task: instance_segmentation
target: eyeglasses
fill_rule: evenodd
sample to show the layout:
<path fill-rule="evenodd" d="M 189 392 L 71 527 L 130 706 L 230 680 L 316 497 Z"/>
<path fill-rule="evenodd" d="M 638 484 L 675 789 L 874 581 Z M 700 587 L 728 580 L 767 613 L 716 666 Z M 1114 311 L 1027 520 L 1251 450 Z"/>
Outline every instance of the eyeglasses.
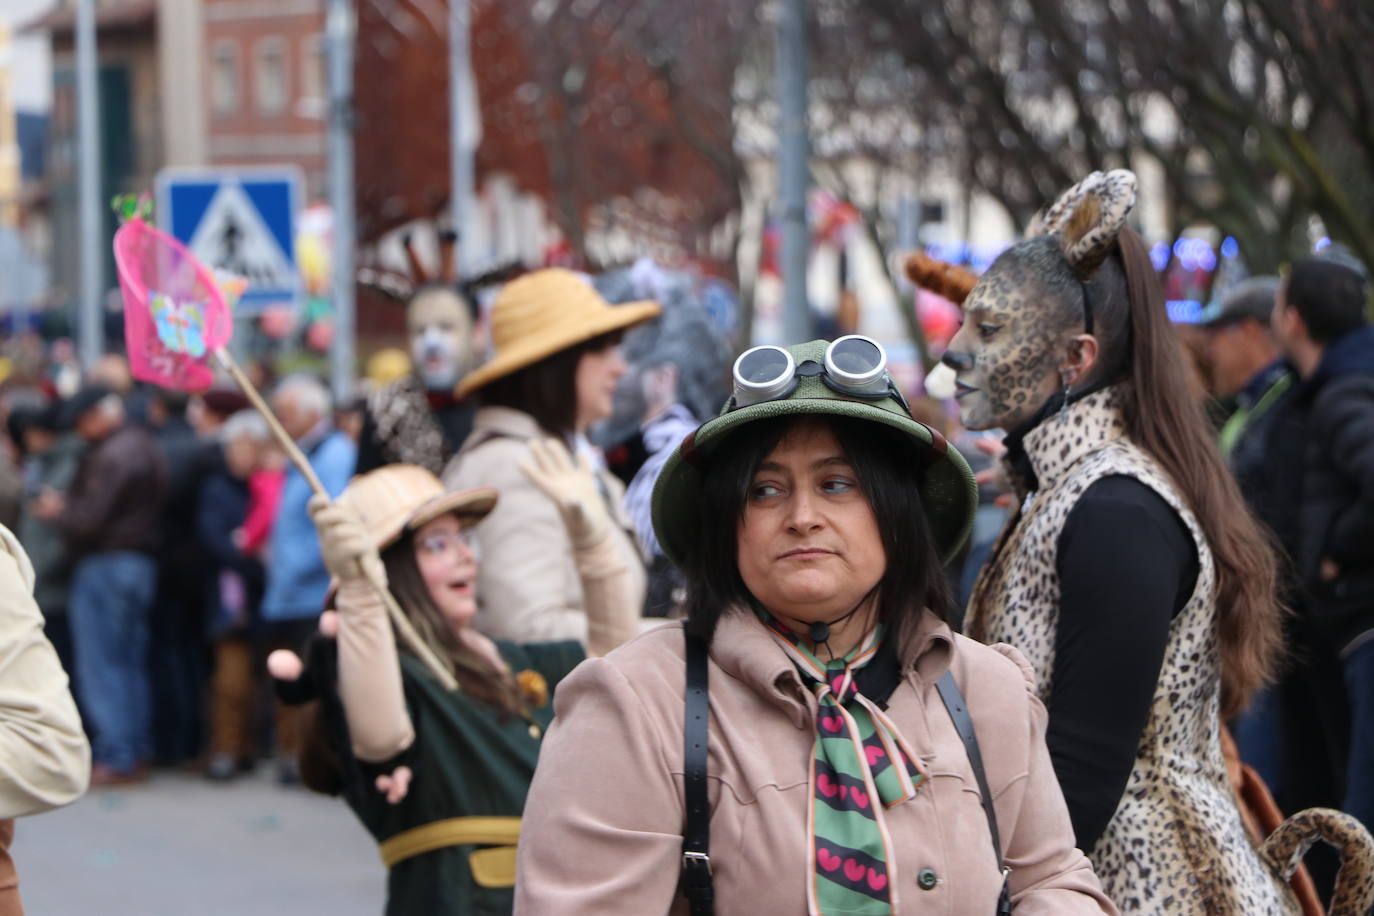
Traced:
<path fill-rule="evenodd" d="M 798 366 L 789 350 L 771 345 L 754 346 L 739 356 L 733 367 L 734 391 L 728 410 L 788 397 L 795 391 L 799 378 L 820 376 L 826 386 L 842 395 L 873 400 L 894 398 L 909 415 L 911 408 L 887 371 L 887 358 L 884 348 L 874 340 L 862 335 L 847 335 L 832 342 L 826 348 L 822 363 L 807 359 Z"/>
<path fill-rule="evenodd" d="M 454 551 L 460 546 L 476 560 L 480 555 L 479 543 L 473 530 L 468 528 L 463 528 L 456 532 L 448 531 L 436 532 L 416 540 L 416 546 L 418 552 L 430 557 L 438 557 Z"/>

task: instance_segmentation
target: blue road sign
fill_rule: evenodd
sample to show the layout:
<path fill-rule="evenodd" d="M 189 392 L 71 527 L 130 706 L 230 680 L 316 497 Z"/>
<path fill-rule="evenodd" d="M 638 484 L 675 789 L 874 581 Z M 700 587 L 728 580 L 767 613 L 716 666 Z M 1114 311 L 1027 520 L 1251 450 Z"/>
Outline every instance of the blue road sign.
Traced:
<path fill-rule="evenodd" d="M 250 169 L 196 170 L 168 169 L 160 173 L 157 180 L 157 214 L 160 227 L 183 243 L 208 267 L 246 278 L 249 283 L 236 308 L 240 312 L 254 312 L 275 304 L 296 305 L 301 288 L 294 252 L 295 220 L 300 201 L 301 173 L 296 168 L 256 168 Z"/>

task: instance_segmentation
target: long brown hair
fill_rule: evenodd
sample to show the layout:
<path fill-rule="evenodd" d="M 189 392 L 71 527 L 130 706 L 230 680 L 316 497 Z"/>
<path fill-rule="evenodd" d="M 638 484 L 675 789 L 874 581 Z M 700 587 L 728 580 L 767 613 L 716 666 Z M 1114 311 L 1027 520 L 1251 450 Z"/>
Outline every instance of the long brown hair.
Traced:
<path fill-rule="evenodd" d="M 508 672 L 496 670 L 491 663 L 463 645 L 433 601 L 416 562 L 413 534 L 407 533 L 381 553 L 389 589 L 422 639 L 440 660 L 446 663 L 464 692 L 496 709 L 503 718 L 519 714 L 522 698 L 516 681 Z M 304 739 L 298 758 L 302 781 L 311 791 L 336 797 L 345 790 L 344 764 L 330 741 L 329 713 L 321 702 L 310 702 L 304 710 Z M 407 651 L 399 637 L 396 643 L 399 651 Z"/>
<path fill-rule="evenodd" d="M 490 662 L 467 647 L 461 642 L 434 602 L 416 561 L 413 534 L 407 533 L 382 553 L 390 590 L 421 638 L 450 669 L 463 691 L 507 716 L 516 715 L 521 708 L 521 694 L 514 679 L 507 671 L 498 671 Z M 399 651 L 407 651 L 398 638 L 397 642 Z"/>
<path fill-rule="evenodd" d="M 1118 258 L 1109 258 L 1087 284 L 1101 354 L 1099 361 L 1108 381 L 1121 380 L 1122 413 L 1130 439 L 1151 455 L 1167 472 L 1195 516 L 1212 553 L 1216 570 L 1216 633 L 1221 654 L 1222 712 L 1229 717 L 1242 710 L 1253 693 L 1273 677 L 1282 643 L 1282 610 L 1277 598 L 1276 561 L 1272 541 L 1252 515 L 1219 452 L 1198 392 L 1192 391 L 1181 343 L 1168 320 L 1159 281 L 1141 237 L 1127 227 L 1120 232 Z"/>
<path fill-rule="evenodd" d="M 478 391 L 477 396 L 482 405 L 503 406 L 522 411 L 532 416 L 543 430 L 551 436 L 569 438 L 576 432 L 577 406 L 576 372 L 582 356 L 587 353 L 598 352 L 619 344 L 625 333 L 618 330 L 603 334 L 559 351 L 529 366 L 488 383 Z"/>

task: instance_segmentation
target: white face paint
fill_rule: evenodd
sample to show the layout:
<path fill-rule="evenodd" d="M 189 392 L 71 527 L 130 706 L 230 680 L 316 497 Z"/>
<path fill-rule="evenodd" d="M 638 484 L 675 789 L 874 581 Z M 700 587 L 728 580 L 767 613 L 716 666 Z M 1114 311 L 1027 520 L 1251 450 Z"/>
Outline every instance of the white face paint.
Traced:
<path fill-rule="evenodd" d="M 412 300 L 407 310 L 407 322 L 411 345 L 411 354 L 418 376 L 430 391 L 449 391 L 473 366 L 473 326 L 468 308 L 459 295 L 451 290 L 437 288 L 423 291 Z"/>

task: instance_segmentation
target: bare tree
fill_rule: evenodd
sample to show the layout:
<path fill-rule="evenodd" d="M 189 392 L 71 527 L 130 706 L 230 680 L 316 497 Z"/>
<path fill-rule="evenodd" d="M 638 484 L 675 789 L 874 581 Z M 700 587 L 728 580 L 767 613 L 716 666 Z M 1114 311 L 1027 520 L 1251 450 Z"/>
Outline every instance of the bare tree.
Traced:
<path fill-rule="evenodd" d="M 714 231 L 738 211 L 743 171 L 732 143 L 732 97 L 734 74 L 754 16 L 755 3 L 703 0 L 689 4 L 661 0 L 544 0 L 523 4 L 496 4 L 511 34 L 521 36 L 532 72 L 504 104 L 521 130 L 537 131 L 556 219 L 578 252 L 585 254 L 588 213 L 630 221 L 636 233 L 654 233 L 691 256 L 702 256 Z"/>
<path fill-rule="evenodd" d="M 912 114 L 946 139 L 946 153 L 964 160 L 970 178 L 1022 222 L 1086 170 L 1154 161 L 1167 179 L 1170 222 L 1175 229 L 1204 220 L 1237 238 L 1252 268 L 1269 269 L 1305 248 L 1308 217 L 1318 215 L 1331 234 L 1374 264 L 1374 75 L 1364 61 L 1374 36 L 1374 10 L 1366 3 L 1337 0 L 833 0 L 847 23 L 849 40 L 896 53 L 916 81 Z"/>

